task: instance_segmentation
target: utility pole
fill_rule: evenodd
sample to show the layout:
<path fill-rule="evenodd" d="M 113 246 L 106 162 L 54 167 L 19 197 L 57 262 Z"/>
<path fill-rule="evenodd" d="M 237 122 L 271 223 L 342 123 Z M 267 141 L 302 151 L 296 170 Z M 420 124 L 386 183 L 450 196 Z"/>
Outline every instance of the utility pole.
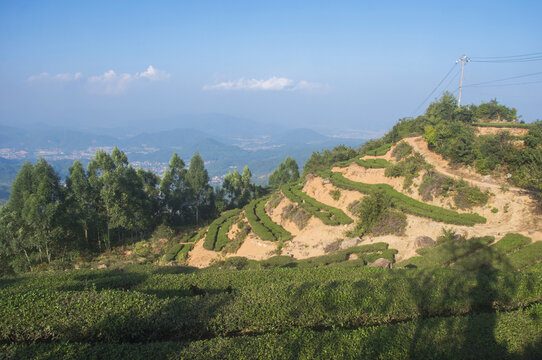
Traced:
<path fill-rule="evenodd" d="M 463 73 L 465 64 L 471 61 L 466 55 L 464 55 L 455 62 L 457 63 L 461 61 L 461 64 L 462 62 L 461 69 L 460 82 L 458 100 L 458 107 L 462 106 L 461 105 L 462 86 L 463 78 Z"/>

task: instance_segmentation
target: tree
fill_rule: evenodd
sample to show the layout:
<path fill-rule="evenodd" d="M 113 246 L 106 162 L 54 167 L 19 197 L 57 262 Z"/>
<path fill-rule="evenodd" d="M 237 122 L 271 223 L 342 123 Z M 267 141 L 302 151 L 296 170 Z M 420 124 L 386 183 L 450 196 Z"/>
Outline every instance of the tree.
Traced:
<path fill-rule="evenodd" d="M 236 170 L 227 174 L 224 179 L 223 187 L 224 195 L 229 201 L 229 208 L 240 208 L 249 203 L 251 200 L 259 195 L 260 189 L 256 185 L 251 183 L 252 174 L 248 166 L 244 166 L 242 175 Z"/>
<path fill-rule="evenodd" d="M 449 121 L 453 120 L 453 116 L 455 111 L 457 107 L 457 100 L 450 92 L 445 92 L 442 96 L 439 101 L 431 103 L 427 109 L 425 115 L 429 120 L 430 122 L 434 124 L 442 120 L 446 120 Z"/>
<path fill-rule="evenodd" d="M 37 245 L 40 252 L 44 250 L 48 263 L 51 263 L 51 247 L 57 244 L 62 233 L 62 229 L 58 225 L 57 216 L 61 201 L 63 196 L 60 184 L 60 179 L 51 166 L 42 158 L 34 165 L 32 173 L 33 186 L 32 191 L 26 200 L 22 212 L 23 219 L 31 227 L 34 241 Z"/>
<path fill-rule="evenodd" d="M 182 221 L 183 208 L 186 206 L 188 199 L 188 184 L 186 178 L 186 171 L 184 162 L 175 152 L 171 158 L 167 169 L 160 183 L 160 191 L 162 198 L 162 205 L 168 222 L 173 225 L 180 225 Z"/>
<path fill-rule="evenodd" d="M 89 183 L 87 175 L 81 163 L 77 159 L 69 169 L 69 174 L 66 180 L 67 190 L 67 206 L 74 221 L 80 224 L 83 232 L 84 242 L 87 247 L 90 247 L 89 234 L 89 228 L 94 218 L 96 211 L 95 197 L 92 193 L 92 189 Z"/>
<path fill-rule="evenodd" d="M 195 210 L 196 224 L 199 224 L 199 213 L 201 207 L 209 202 L 211 198 L 212 190 L 209 184 L 209 177 L 207 171 L 204 166 L 204 161 L 197 150 L 190 162 L 189 168 L 186 174 L 186 179 L 189 186 L 189 196 L 192 206 Z"/>
<path fill-rule="evenodd" d="M 297 162 L 293 158 L 287 157 L 283 163 L 280 163 L 278 168 L 273 171 L 269 178 L 269 185 L 272 187 L 277 188 L 284 184 L 298 180 L 300 176 Z"/>
<path fill-rule="evenodd" d="M 482 103 L 477 107 L 475 117 L 479 120 L 495 120 L 499 121 L 503 120 L 508 121 L 517 121 L 517 112 L 515 108 L 509 108 L 503 105 L 500 105 L 496 99 L 490 101 L 485 103 Z"/>
<path fill-rule="evenodd" d="M 2 208 L 0 218 L 0 226 L 3 230 L 0 235 L 1 247 L 1 252 L 11 254 L 18 265 L 14 266 L 20 270 L 24 268 L 17 260 L 24 257 L 26 265 L 31 271 L 34 259 L 41 261 L 45 260 L 50 263 L 61 241 L 64 232 L 59 221 L 60 215 L 60 205 L 63 200 L 63 194 L 59 178 L 53 169 L 44 159 L 40 158 L 38 162 L 34 165 L 27 162 L 22 166 L 13 183 L 10 198 Z"/>

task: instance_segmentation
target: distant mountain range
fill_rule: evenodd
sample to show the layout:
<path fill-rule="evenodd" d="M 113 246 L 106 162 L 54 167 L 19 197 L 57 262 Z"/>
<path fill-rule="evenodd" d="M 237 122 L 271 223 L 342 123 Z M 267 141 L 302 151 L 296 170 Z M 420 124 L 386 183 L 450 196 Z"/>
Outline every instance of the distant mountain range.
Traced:
<path fill-rule="evenodd" d="M 142 132 L 131 128 L 116 128 L 109 134 L 107 129 L 72 129 L 41 124 L 30 127 L 17 127 L 0 125 L 0 186 L 0 199 L 5 196 L 6 189 L 14 178 L 17 170 L 25 160 L 34 161 L 41 156 L 51 163 L 63 178 L 67 175 L 69 166 L 77 159 L 86 164 L 98 148 L 110 150 L 114 145 L 126 152 L 133 166 L 150 169 L 161 175 L 174 151 L 187 163 L 195 152 L 199 151 L 215 184 L 220 182 L 220 178 L 234 168 L 241 169 L 247 164 L 254 175 L 254 181 L 261 184 L 266 183 L 268 174 L 287 156 L 295 158 L 301 168 L 312 152 L 330 148 L 340 144 L 358 148 L 365 140 L 359 139 L 329 137 L 308 129 L 286 129 L 230 117 L 217 116 L 169 123 L 180 127 L 167 130 Z"/>

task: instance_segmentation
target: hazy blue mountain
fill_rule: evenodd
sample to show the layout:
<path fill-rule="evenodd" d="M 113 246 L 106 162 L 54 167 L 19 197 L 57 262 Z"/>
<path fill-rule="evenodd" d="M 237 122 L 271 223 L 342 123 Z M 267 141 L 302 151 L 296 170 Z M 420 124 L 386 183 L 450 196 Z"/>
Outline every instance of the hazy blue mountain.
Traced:
<path fill-rule="evenodd" d="M 211 177 L 221 177 L 235 168 L 241 169 L 247 164 L 254 175 L 254 180 L 261 184 L 266 183 L 268 175 L 288 156 L 295 158 L 301 167 L 310 156 L 312 152 L 330 148 L 340 144 L 355 147 L 359 147 L 363 141 L 358 139 L 344 139 L 325 136 L 310 129 L 287 129 L 258 123 L 238 118 L 212 114 L 194 118 L 174 119 L 159 124 L 156 131 L 137 132 L 136 128 L 94 129 L 71 129 L 54 127 L 43 124 L 22 128 L 0 125 L 0 149 L 6 149 L 0 155 L 0 186 L 0 200 L 4 197 L 21 164 L 26 160 L 34 162 L 42 155 L 51 164 L 64 180 L 70 166 L 76 158 L 86 165 L 96 149 L 103 147 L 110 148 L 115 145 L 127 153 L 129 160 L 136 167 L 142 167 L 161 174 L 169 161 L 173 152 L 177 153 L 187 164 L 196 150 L 200 152 Z M 165 123 L 178 126 L 168 130 L 161 130 Z M 22 150 L 28 152 L 24 156 L 17 152 Z"/>

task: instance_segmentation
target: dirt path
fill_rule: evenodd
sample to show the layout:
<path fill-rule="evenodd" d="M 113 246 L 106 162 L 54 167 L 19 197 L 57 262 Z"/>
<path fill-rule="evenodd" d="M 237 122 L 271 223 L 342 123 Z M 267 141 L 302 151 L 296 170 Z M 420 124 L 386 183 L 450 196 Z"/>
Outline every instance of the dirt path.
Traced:
<path fill-rule="evenodd" d="M 481 176 L 471 171 L 464 171 L 460 172 L 451 168 L 448 161 L 444 159 L 439 155 L 429 149 L 425 141 L 422 136 L 421 136 L 402 139 L 413 147 L 414 151 L 421 153 L 430 164 L 434 166 L 436 171 L 444 175 L 457 180 L 463 179 L 473 185 L 495 189 L 502 189 L 502 184 L 493 183 L 478 179 Z M 529 192 L 524 189 L 513 187 L 508 187 L 508 190 L 518 192 Z"/>

